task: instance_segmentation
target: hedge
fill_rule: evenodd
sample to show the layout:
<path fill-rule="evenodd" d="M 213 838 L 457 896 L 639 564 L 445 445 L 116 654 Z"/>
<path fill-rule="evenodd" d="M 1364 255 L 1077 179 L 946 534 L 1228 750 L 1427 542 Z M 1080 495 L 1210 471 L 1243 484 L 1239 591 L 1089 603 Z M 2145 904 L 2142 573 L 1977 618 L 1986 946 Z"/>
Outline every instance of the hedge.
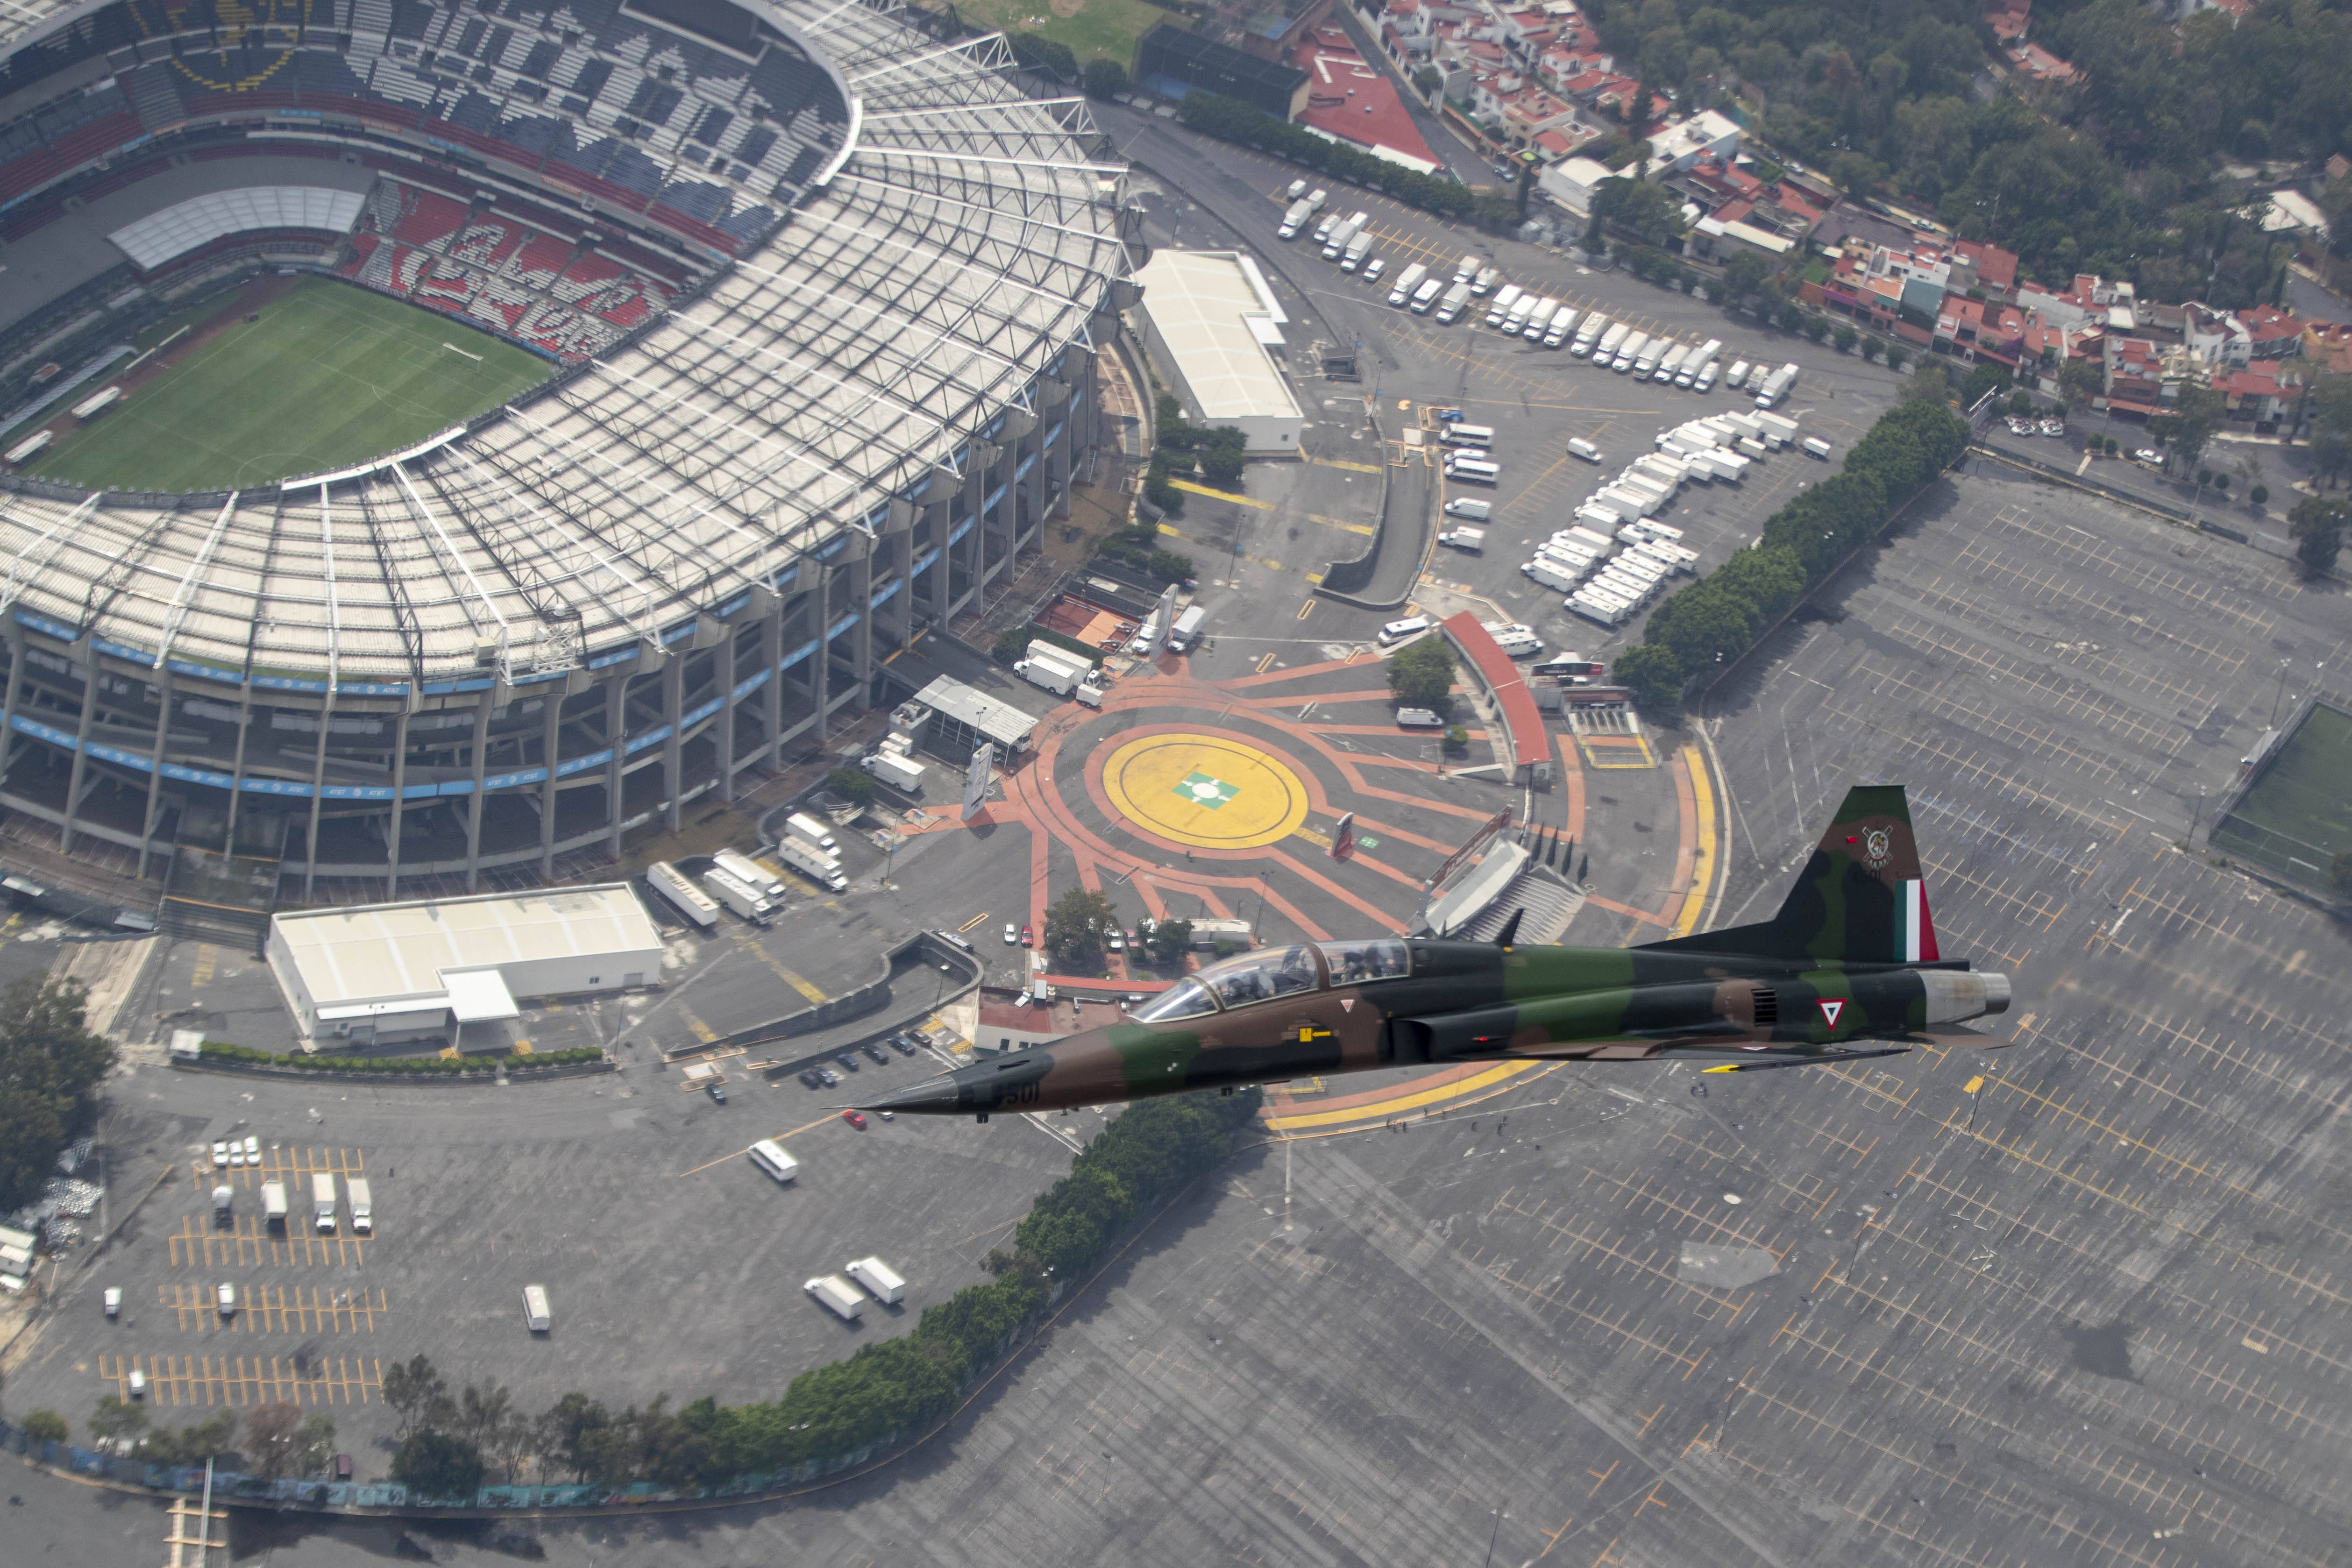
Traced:
<path fill-rule="evenodd" d="M 1195 90 L 1186 95 L 1178 110 L 1179 120 L 1194 131 L 1275 155 L 1364 188 L 1383 192 L 1407 204 L 1441 215 L 1469 219 L 1493 227 L 1508 228 L 1524 220 L 1515 197 L 1475 191 L 1454 180 L 1419 173 L 1347 145 L 1327 141 L 1293 122 L 1275 117 L 1246 103 Z"/>
<path fill-rule="evenodd" d="M 1969 425 L 1938 403 L 1913 400 L 1887 412 L 1847 454 L 1842 473 L 1801 493 L 1766 521 L 1759 544 L 1736 553 L 1720 570 L 1664 600 L 1646 623 L 1643 642 L 1617 659 L 1612 672 L 1646 707 L 1671 709 L 1687 679 L 1738 659 L 1754 641 L 1962 453 L 1969 440 Z"/>
<path fill-rule="evenodd" d="M 322 1072 L 349 1072 L 428 1075 L 457 1074 L 486 1065 L 483 1057 L 442 1058 L 438 1056 L 376 1058 L 314 1055 L 299 1052 L 275 1053 L 229 1043 L 207 1040 L 199 1048 L 201 1060 Z M 586 1047 L 556 1051 L 514 1055 L 505 1059 L 509 1069 L 568 1066 L 603 1060 L 601 1048 Z"/>

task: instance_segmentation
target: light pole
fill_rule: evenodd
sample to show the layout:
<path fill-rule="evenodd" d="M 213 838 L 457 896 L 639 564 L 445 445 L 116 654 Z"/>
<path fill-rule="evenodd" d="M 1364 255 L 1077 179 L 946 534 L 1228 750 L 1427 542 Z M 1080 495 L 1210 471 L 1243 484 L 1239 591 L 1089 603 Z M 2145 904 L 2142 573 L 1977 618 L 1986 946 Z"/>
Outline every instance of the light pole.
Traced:
<path fill-rule="evenodd" d="M 1492 1555 L 1499 1531 L 1499 1523 L 1508 1516 L 1503 1509 L 1499 1508 L 1494 1511 L 1495 1521 L 1490 1531 L 1490 1541 L 1482 1568 L 1491 1568 Z"/>

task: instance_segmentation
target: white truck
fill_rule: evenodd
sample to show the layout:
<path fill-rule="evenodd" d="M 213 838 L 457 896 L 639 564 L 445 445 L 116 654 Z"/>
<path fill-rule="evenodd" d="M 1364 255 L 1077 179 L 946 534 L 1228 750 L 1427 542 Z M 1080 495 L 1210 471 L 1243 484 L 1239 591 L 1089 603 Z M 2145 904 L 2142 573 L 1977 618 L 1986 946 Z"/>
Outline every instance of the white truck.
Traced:
<path fill-rule="evenodd" d="M 1454 281 L 1469 284 L 1477 277 L 1481 270 L 1480 259 L 1475 253 L 1464 256 L 1458 265 L 1454 276 Z"/>
<path fill-rule="evenodd" d="M 368 1178 L 355 1176 L 349 1179 L 348 1188 L 352 1230 L 355 1235 L 373 1235 L 372 1193 Z"/>
<path fill-rule="evenodd" d="M 1323 252 L 1323 259 L 1339 261 L 1361 231 L 1361 225 L 1353 218 L 1337 224 L 1326 238 Z"/>
<path fill-rule="evenodd" d="M 770 901 L 781 900 L 788 892 L 786 884 L 749 857 L 732 850 L 721 850 L 713 856 L 714 866 L 756 890 Z"/>
<path fill-rule="evenodd" d="M 1749 361 L 1743 359 L 1735 361 L 1724 379 L 1727 391 L 1738 391 L 1744 385 L 1751 369 Z"/>
<path fill-rule="evenodd" d="M 807 812 L 796 812 L 788 817 L 786 821 L 787 836 L 797 838 L 829 855 L 837 854 L 838 845 L 831 831 L 823 821 Z"/>
<path fill-rule="evenodd" d="M 1800 368 L 1795 362 L 1788 362 L 1772 373 L 1756 397 L 1756 406 L 1759 409 L 1769 410 L 1782 399 L 1795 384 L 1800 373 Z"/>
<path fill-rule="evenodd" d="M 1458 319 L 1471 298 L 1468 284 L 1457 281 L 1447 289 L 1435 309 L 1434 318 L 1439 324 L 1450 324 Z"/>
<path fill-rule="evenodd" d="M 288 1213 L 288 1196 L 285 1184 L 281 1181 L 272 1180 L 264 1183 L 262 1188 L 265 1223 L 269 1228 L 282 1230 L 286 1224 Z"/>
<path fill-rule="evenodd" d="M 1231 919 L 1203 919 L 1192 922 L 1192 946 L 1197 949 L 1213 949 L 1222 943 L 1230 943 L 1238 950 L 1246 950 L 1252 946 L 1253 938 L 1249 922 Z"/>
<path fill-rule="evenodd" d="M 1475 527 L 1457 527 L 1440 531 L 1436 537 L 1439 544 L 1470 554 L 1482 554 L 1486 529 Z"/>
<path fill-rule="evenodd" d="M 1286 240 L 1295 237 L 1315 209 L 1307 199 L 1302 198 L 1290 204 L 1277 228 L 1277 238 Z"/>
<path fill-rule="evenodd" d="M 232 1217 L 234 1199 L 234 1187 L 225 1185 L 215 1186 L 211 1193 L 216 1224 L 226 1224 Z"/>
<path fill-rule="evenodd" d="M 1416 314 L 1427 314 L 1440 297 L 1442 290 L 1447 287 L 1444 280 L 1435 276 L 1424 279 L 1415 290 L 1410 302 L 1410 309 Z"/>
<path fill-rule="evenodd" d="M 909 795 L 919 796 L 926 769 L 924 766 L 898 754 L 886 750 L 874 753 L 861 759 L 860 766 L 868 774 Z"/>
<path fill-rule="evenodd" d="M 1580 312 L 1573 306 L 1562 305 L 1555 313 L 1541 340 L 1544 347 L 1553 349 L 1562 347 L 1572 334 Z"/>
<path fill-rule="evenodd" d="M 1564 565 L 1539 556 L 1522 565 L 1522 573 L 1544 586 L 1564 593 L 1576 587 L 1581 574 L 1572 572 Z"/>
<path fill-rule="evenodd" d="M 1524 333 L 1527 322 L 1541 300 L 1535 295 L 1524 294 L 1512 306 L 1505 318 L 1502 329 L 1507 336 L 1518 337 Z"/>
<path fill-rule="evenodd" d="M 851 1262 L 845 1266 L 845 1272 L 872 1293 L 877 1300 L 887 1306 L 903 1302 L 906 1291 L 906 1281 L 877 1257 L 869 1256 Z"/>
<path fill-rule="evenodd" d="M 1188 607 L 1178 615 L 1170 633 L 1168 643 L 1171 651 L 1181 653 L 1187 652 L 1199 642 L 1206 618 L 1206 608 L 1197 603 Z"/>
<path fill-rule="evenodd" d="M 798 840 L 789 837 L 777 843 L 776 852 L 786 863 L 836 893 L 846 891 L 847 883 L 836 857 Z"/>
<path fill-rule="evenodd" d="M 1392 307 L 1404 307 L 1428 276 L 1429 270 L 1425 264 L 1414 263 L 1407 267 L 1401 273 L 1387 298 L 1387 303 Z"/>
<path fill-rule="evenodd" d="M 1633 331 L 1629 323 L 1621 323 L 1607 326 L 1591 350 L 1591 359 L 1596 365 L 1602 366 L 1613 365 L 1617 355 Z"/>
<path fill-rule="evenodd" d="M 1656 382 L 1673 382 L 1692 350 L 1689 345 L 1676 343 L 1671 346 L 1660 356 L 1651 379 Z"/>
<path fill-rule="evenodd" d="M 1761 438 L 1776 451 L 1797 439 L 1801 428 L 1795 420 L 1771 413 L 1759 411 L 1753 418 L 1761 428 Z"/>
<path fill-rule="evenodd" d="M 333 1233 L 337 1228 L 335 1176 L 327 1172 L 314 1172 L 311 1177 L 311 1190 L 315 1227 L 320 1233 Z"/>
<path fill-rule="evenodd" d="M 1014 672 L 1034 685 L 1059 695 L 1069 696 L 1092 673 L 1093 662 L 1076 653 L 1041 640 L 1033 640 L 1028 646 L 1026 656 L 1013 664 Z"/>
<path fill-rule="evenodd" d="M 1610 320 L 1604 314 L 1595 311 L 1583 319 L 1579 324 L 1575 337 L 1570 347 L 1572 354 L 1580 358 L 1590 357 L 1604 334 L 1612 329 Z"/>
<path fill-rule="evenodd" d="M 1715 359 L 1722 348 L 1722 340 L 1708 340 L 1686 358 L 1675 378 L 1675 385 L 1688 389 L 1693 386 L 1701 369 Z"/>
<path fill-rule="evenodd" d="M 1525 291 L 1517 285 L 1507 284 L 1494 294 L 1489 303 L 1485 324 L 1490 328 L 1499 327 Z"/>
<path fill-rule="evenodd" d="M 1710 392 L 1717 383 L 1720 368 L 1719 361 L 1710 360 L 1698 371 L 1693 384 L 1693 390 L 1701 394 Z"/>
<path fill-rule="evenodd" d="M 1350 241 L 1340 261 L 1340 267 L 1343 272 L 1353 273 L 1359 269 L 1370 254 L 1374 238 L 1368 233 L 1359 232 Z"/>
<path fill-rule="evenodd" d="M 698 928 L 707 929 L 716 926 L 719 906 L 691 880 L 668 862 L 655 862 L 646 869 L 645 882 L 668 904 Z"/>
<path fill-rule="evenodd" d="M 1672 340 L 1660 336 L 1650 339 L 1634 359 L 1633 370 L 1635 381 L 1644 381 L 1651 379 L 1662 357 L 1673 345 Z"/>
<path fill-rule="evenodd" d="M 777 912 L 761 893 L 723 870 L 714 867 L 702 876 L 702 884 L 712 896 L 740 917 L 757 924 L 765 925 Z"/>
<path fill-rule="evenodd" d="M 804 1281 L 803 1290 L 845 1322 L 855 1322 L 860 1318 L 865 1297 L 838 1275 L 827 1275 Z"/>
<path fill-rule="evenodd" d="M 1474 296 L 1484 297 L 1495 287 L 1500 277 L 1499 270 L 1492 267 L 1486 267 L 1481 268 L 1472 281 L 1472 292 Z"/>

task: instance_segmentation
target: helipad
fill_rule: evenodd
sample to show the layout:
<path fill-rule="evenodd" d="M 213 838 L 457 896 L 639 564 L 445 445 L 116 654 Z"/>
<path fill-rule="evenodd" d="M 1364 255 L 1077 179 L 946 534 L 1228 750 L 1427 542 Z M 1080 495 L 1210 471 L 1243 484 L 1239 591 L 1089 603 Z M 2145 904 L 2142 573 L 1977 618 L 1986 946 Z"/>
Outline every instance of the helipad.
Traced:
<path fill-rule="evenodd" d="M 1152 735 L 1118 747 L 1102 768 L 1104 791 L 1118 812 L 1139 828 L 1172 842 L 1209 849 L 1245 849 L 1268 845 L 1291 834 L 1304 821 L 1309 810 L 1307 792 L 1295 772 L 1268 755 L 1234 738 L 1197 733 Z"/>

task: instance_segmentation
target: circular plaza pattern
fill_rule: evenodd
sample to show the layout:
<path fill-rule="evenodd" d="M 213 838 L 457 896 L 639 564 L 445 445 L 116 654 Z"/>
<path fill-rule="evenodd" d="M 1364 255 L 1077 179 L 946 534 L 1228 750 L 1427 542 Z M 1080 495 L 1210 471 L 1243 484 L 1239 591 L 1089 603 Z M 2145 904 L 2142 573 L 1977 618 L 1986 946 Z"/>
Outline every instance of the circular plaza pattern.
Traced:
<path fill-rule="evenodd" d="M 1167 841 L 1197 848 L 1233 850 L 1266 846 L 1288 836 L 1305 821 L 1309 810 L 1308 790 L 1287 766 L 1257 748 L 1228 736 L 1184 732 L 1148 736 L 1118 747 L 1103 765 L 1102 784 L 1111 803 L 1131 824 Z"/>

